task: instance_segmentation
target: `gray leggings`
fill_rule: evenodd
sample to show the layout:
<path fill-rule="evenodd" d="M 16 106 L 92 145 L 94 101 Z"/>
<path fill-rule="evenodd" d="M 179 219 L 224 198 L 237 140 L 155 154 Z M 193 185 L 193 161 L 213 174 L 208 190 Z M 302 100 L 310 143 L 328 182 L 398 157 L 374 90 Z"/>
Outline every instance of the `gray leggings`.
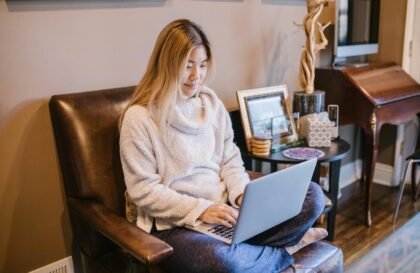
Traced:
<path fill-rule="evenodd" d="M 188 230 L 184 228 L 177 228 L 161 231 L 152 231 L 153 235 L 161 239 L 169 244 L 173 247 L 174 251 L 173 255 L 163 263 L 163 267 L 169 272 L 178 273 L 269 273 L 277 273 L 282 271 L 293 263 L 293 257 L 286 252 L 284 247 L 293 245 L 300 241 L 304 234 L 313 224 L 322 212 L 324 208 L 324 198 L 321 188 L 316 184 L 311 182 L 302 210 L 298 215 L 281 224 L 238 245 L 230 245 L 203 234 Z"/>

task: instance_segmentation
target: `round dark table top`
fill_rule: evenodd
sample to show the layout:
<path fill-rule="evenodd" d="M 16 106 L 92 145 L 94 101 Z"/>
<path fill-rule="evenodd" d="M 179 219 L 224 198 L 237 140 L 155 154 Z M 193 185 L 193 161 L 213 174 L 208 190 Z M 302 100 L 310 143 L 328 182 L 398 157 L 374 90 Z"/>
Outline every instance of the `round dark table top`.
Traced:
<path fill-rule="evenodd" d="M 313 147 L 322 151 L 326 154 L 322 157 L 318 158 L 318 163 L 325 162 L 329 162 L 333 161 L 340 160 L 345 157 L 350 149 L 350 144 L 345 141 L 341 139 L 331 140 L 331 147 Z M 250 153 L 249 156 L 254 159 L 275 163 L 298 163 L 306 160 L 293 159 L 283 155 L 283 149 L 266 156 L 258 156 Z M 300 145 L 294 147 L 308 147 L 305 145 Z"/>

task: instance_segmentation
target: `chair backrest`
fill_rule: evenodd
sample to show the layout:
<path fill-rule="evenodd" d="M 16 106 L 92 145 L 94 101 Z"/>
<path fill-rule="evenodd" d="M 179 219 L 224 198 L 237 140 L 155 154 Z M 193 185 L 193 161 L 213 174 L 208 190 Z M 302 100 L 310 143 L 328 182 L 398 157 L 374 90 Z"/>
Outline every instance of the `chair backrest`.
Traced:
<path fill-rule="evenodd" d="M 124 215 L 124 192 L 125 188 L 119 156 L 118 137 L 118 123 L 119 117 L 131 97 L 134 87 L 124 87 L 104 90 L 52 96 L 49 105 L 60 165 L 67 198 L 94 199 L 120 215 Z"/>
<path fill-rule="evenodd" d="M 242 152 L 246 152 L 247 148 L 246 147 L 246 143 L 242 124 L 240 111 L 235 109 L 236 110 L 231 110 L 229 113 L 232 124 L 232 128 L 234 133 L 234 141 L 239 148 Z"/>

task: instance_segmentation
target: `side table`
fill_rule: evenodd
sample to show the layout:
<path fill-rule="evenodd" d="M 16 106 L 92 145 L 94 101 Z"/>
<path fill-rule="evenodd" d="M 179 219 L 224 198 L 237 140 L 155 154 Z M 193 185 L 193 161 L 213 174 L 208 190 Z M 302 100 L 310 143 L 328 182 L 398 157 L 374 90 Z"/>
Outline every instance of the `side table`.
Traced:
<path fill-rule="evenodd" d="M 317 147 L 316 149 L 322 150 L 325 154 L 324 156 L 319 158 L 312 179 L 316 183 L 320 183 L 320 167 L 322 162 L 329 162 L 329 187 L 328 191 L 324 190 L 325 193 L 332 203 L 331 209 L 325 211 L 327 214 L 327 225 L 328 235 L 327 239 L 331 241 L 334 239 L 335 223 L 337 204 L 337 199 L 339 184 L 339 180 L 341 164 L 341 160 L 345 157 L 350 149 L 350 144 L 340 138 L 336 140 L 333 140 L 330 147 Z M 246 156 L 249 158 L 260 161 L 269 162 L 271 165 L 271 172 L 277 171 L 277 166 L 279 163 L 288 164 L 294 164 L 304 161 L 289 158 L 283 155 L 282 151 L 278 151 L 267 156 L 257 156 L 250 153 Z"/>

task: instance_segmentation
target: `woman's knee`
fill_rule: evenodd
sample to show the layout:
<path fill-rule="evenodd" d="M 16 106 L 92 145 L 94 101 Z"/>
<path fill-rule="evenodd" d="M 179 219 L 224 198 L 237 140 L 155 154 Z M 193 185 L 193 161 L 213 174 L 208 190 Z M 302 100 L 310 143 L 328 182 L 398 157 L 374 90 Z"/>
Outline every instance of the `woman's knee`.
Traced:
<path fill-rule="evenodd" d="M 313 182 L 311 182 L 309 186 L 308 193 L 305 202 L 307 202 L 314 216 L 314 218 L 316 218 L 321 214 L 325 207 L 325 203 L 324 194 L 322 189 L 317 183 Z"/>

